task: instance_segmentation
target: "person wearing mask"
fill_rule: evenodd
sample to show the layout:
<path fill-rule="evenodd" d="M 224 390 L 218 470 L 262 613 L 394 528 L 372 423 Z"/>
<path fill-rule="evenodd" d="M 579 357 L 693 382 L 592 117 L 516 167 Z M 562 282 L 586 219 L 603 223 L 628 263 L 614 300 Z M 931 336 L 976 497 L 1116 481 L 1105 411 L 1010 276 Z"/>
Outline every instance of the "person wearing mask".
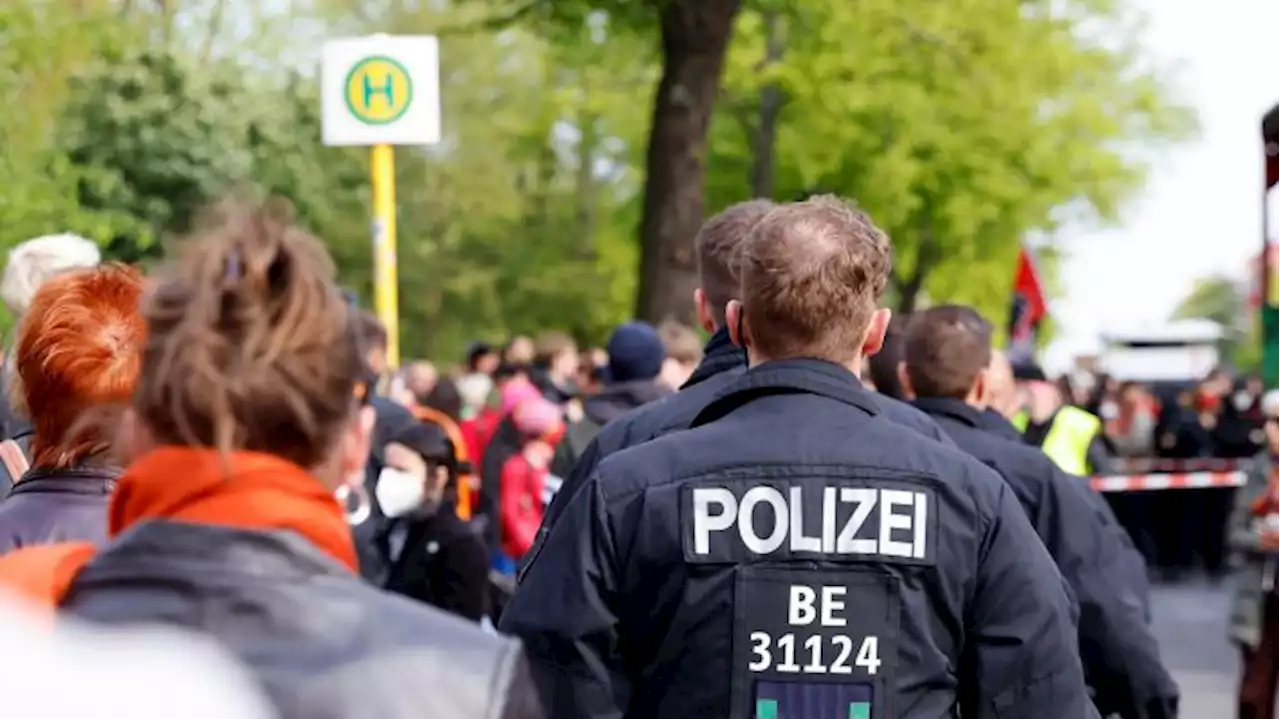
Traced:
<path fill-rule="evenodd" d="M 137 383 L 146 326 L 138 308 L 143 292 L 143 278 L 137 271 L 116 264 L 66 272 L 46 281 L 37 291 L 19 327 L 14 352 L 13 398 L 16 409 L 34 427 L 30 449 L 33 463 L 0 506 L 0 555 L 25 546 L 75 540 L 103 543 L 107 538 L 107 504 L 120 470 L 109 452 L 119 418 L 119 407 L 129 401 Z"/>
<path fill-rule="evenodd" d="M 476 622 L 488 615 L 488 579 L 490 563 L 487 549 L 476 531 L 453 511 L 453 498 L 458 488 L 459 462 L 452 441 L 438 425 L 428 422 L 417 422 L 403 427 L 393 436 L 385 449 L 385 464 L 381 470 L 376 489 L 379 505 L 387 518 L 379 537 L 379 547 L 389 568 L 384 588 Z"/>
<path fill-rule="evenodd" d="M 0 297 L 18 325 L 27 312 L 38 289 L 52 277 L 69 270 L 94 268 L 101 262 L 100 250 L 91 240 L 72 234 L 57 234 L 34 238 L 21 243 L 9 250 L 3 276 L 0 280 Z M 1 498 L 30 466 L 30 447 L 32 428 L 24 418 L 14 412 L 8 399 L 13 395 L 9 388 L 13 374 L 13 346 L 10 342 L 0 375 L 0 441 L 0 491 Z"/>
<path fill-rule="evenodd" d="M 89 543 L 71 543 L 24 549 L 0 558 L 0 583 L 61 615 L 97 625 L 161 624 L 211 635 L 245 665 L 282 719 L 367 716 L 391 719 L 428 716 L 471 717 L 541 717 L 536 696 L 529 692 L 520 645 L 431 608 L 370 586 L 356 574 L 356 548 L 334 491 L 362 475 L 374 417 L 357 392 L 365 372 L 356 313 L 344 301 L 334 280 L 334 267 L 321 242 L 292 226 L 283 209 L 225 205 L 181 245 L 182 256 L 158 276 L 142 307 L 148 331 L 138 384 L 120 430 L 120 448 L 132 458 L 108 509 L 110 541 L 99 550 Z"/>
<path fill-rule="evenodd" d="M 1100 419 L 1087 411 L 1065 402 L 1061 390 L 1053 383 L 1049 381 L 1041 368 L 1034 364 L 1020 364 L 1014 367 L 1014 375 L 1025 400 L 1025 406 L 1012 420 L 1013 425 L 1021 432 L 1026 443 L 1041 448 L 1063 471 L 1080 476 L 1105 475 L 1110 467 Z"/>
<path fill-rule="evenodd" d="M 694 291 L 693 299 L 700 326 L 711 336 L 704 349 L 703 359 L 690 377 L 675 395 L 642 406 L 613 421 L 599 433 L 577 457 L 561 488 L 547 510 L 540 536 L 545 536 L 572 494 L 604 458 L 616 452 L 686 428 L 719 391 L 746 371 L 746 354 L 730 341 L 724 315 L 727 303 L 740 297 L 740 275 L 737 264 L 737 253 L 758 222 L 777 206 L 770 201 L 757 199 L 733 205 L 706 221 L 694 239 L 700 287 Z M 908 404 L 883 394 L 873 394 L 872 400 L 887 418 L 943 443 L 951 442 L 929 417 Z"/>
<path fill-rule="evenodd" d="M 366 460 L 363 483 L 351 482 L 340 489 L 341 497 L 359 554 L 359 566 L 361 574 L 372 583 L 380 585 L 385 581 L 388 568 L 376 547 L 376 540 L 384 518 L 376 498 L 376 484 L 384 463 L 383 452 L 391 437 L 402 427 L 419 421 L 407 407 L 391 398 L 379 393 L 379 386 L 384 384 L 387 368 L 387 335 L 384 325 L 370 312 L 353 306 L 357 333 L 363 352 L 364 371 L 361 385 L 367 393 L 366 401 L 373 411 L 375 420 L 369 454 Z"/>
<path fill-rule="evenodd" d="M 1154 456 L 1158 418 L 1158 407 L 1154 399 L 1138 382 L 1126 381 L 1119 385 L 1114 399 L 1103 399 L 1100 410 L 1104 423 L 1106 440 L 1119 457 L 1127 459 L 1136 458 L 1146 459 Z M 1153 510 L 1159 500 L 1149 492 L 1111 492 L 1104 496 L 1115 515 L 1128 532 L 1149 566 L 1155 566 L 1158 560 L 1156 541 L 1151 531 L 1152 519 L 1156 516 Z"/>
<path fill-rule="evenodd" d="M 797 717 L 814 716 L 869 717 L 1090 717 L 1092 712 L 1076 650 L 1072 606 L 1057 570 L 1004 481 L 982 463 L 887 419 L 858 379 L 864 357 L 879 348 L 890 312 L 876 308 L 889 278 L 889 240 L 864 214 L 835 197 L 818 197 L 769 211 L 740 247 L 741 296 L 727 306 L 725 326 L 749 357 L 750 369 L 724 387 L 693 421 L 692 427 L 610 455 L 577 490 L 533 556 L 499 627 L 525 640 L 550 713 L 568 717 Z"/>
<path fill-rule="evenodd" d="M 456 383 L 461 402 L 460 427 L 466 439 L 470 457 L 482 457 L 484 453 L 484 442 L 487 441 L 486 428 L 491 432 L 496 425 L 498 412 L 490 401 L 494 391 L 493 381 L 487 374 L 471 373 L 459 378 Z"/>
<path fill-rule="evenodd" d="M 659 334 L 663 341 L 666 354 L 659 380 L 670 390 L 677 391 L 688 381 L 702 360 L 703 354 L 702 343 L 696 332 L 690 328 L 676 321 L 669 320 L 662 323 L 658 328 Z"/>
<path fill-rule="evenodd" d="M 991 358 L 992 325 L 970 307 L 942 304 L 914 314 L 905 339 L 902 387 L 917 407 L 934 417 L 962 450 L 994 469 L 1006 480 L 1080 604 L 1079 645 L 1087 682 L 1093 689 L 1093 698 L 1102 716 L 1118 715 L 1127 719 L 1176 718 L 1180 692 L 1160 660 L 1158 645 L 1146 622 L 1146 583 L 1134 587 L 1127 581 L 1139 561 L 1107 514 L 1102 512 L 1085 479 L 1065 474 L 1043 452 L 984 430 L 981 412 L 987 405 L 986 381 Z"/>
<path fill-rule="evenodd" d="M 1235 593 L 1229 625 L 1229 637 L 1241 650 L 1243 670 L 1238 693 L 1238 719 L 1272 719 L 1276 718 L 1278 633 L 1277 621 L 1278 547 L 1280 543 L 1280 476 L 1277 468 L 1280 457 L 1280 394 L 1273 390 L 1262 400 L 1267 446 L 1256 458 L 1246 475 L 1246 483 L 1237 493 L 1227 527 L 1228 545 L 1237 558 L 1233 568 Z"/>

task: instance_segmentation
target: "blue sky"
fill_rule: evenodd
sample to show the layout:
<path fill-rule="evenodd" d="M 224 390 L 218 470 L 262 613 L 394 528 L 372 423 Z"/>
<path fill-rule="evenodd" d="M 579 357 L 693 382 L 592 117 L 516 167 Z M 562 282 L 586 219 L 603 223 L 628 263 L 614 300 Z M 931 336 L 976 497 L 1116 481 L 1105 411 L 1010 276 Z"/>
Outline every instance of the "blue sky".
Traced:
<path fill-rule="evenodd" d="M 1260 249 L 1261 237 L 1261 116 L 1280 96 L 1280 55 L 1276 51 L 1275 31 L 1280 24 L 1280 4 L 1272 0 L 1225 0 L 1209 5 L 1188 0 L 1134 0 L 1151 18 L 1146 44 L 1160 61 L 1175 64 L 1175 88 L 1181 98 L 1197 108 L 1202 128 L 1198 139 L 1171 149 L 1159 162 L 1145 191 L 1127 208 L 1119 228 L 1064 233 L 1062 239 L 1068 258 L 1063 269 L 1065 295 L 1053 301 L 1053 312 L 1063 332 L 1044 357 L 1047 366 L 1061 370 L 1076 353 L 1096 351 L 1098 331 L 1164 321 L 1199 276 L 1220 273 L 1245 277 L 1247 260 Z"/>

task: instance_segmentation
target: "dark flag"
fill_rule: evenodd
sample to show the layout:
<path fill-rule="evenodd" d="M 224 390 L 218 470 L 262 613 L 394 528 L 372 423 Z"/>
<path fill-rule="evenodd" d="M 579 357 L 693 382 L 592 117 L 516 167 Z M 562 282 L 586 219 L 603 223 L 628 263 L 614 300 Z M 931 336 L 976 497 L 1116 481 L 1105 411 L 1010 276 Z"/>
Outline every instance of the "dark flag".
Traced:
<path fill-rule="evenodd" d="M 1012 290 L 1012 304 L 1008 329 L 1009 333 L 1008 358 L 1014 364 L 1033 362 L 1036 351 L 1038 330 L 1041 323 L 1047 315 L 1047 303 L 1042 284 L 1031 254 L 1024 245 L 1019 251 Z"/>

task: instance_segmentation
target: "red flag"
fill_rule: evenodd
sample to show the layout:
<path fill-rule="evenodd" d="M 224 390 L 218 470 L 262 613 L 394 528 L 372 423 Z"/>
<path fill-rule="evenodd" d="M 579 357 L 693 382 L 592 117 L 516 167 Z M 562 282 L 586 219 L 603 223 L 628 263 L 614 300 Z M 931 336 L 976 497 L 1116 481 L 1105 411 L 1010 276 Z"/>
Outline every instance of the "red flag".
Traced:
<path fill-rule="evenodd" d="M 1009 352 L 1011 361 L 1029 361 L 1034 357 L 1036 345 L 1036 336 L 1039 325 L 1047 315 L 1047 302 L 1040 277 L 1030 252 L 1025 246 L 1020 249 L 1015 270 L 1012 292 L 1013 296 L 1009 326 Z"/>

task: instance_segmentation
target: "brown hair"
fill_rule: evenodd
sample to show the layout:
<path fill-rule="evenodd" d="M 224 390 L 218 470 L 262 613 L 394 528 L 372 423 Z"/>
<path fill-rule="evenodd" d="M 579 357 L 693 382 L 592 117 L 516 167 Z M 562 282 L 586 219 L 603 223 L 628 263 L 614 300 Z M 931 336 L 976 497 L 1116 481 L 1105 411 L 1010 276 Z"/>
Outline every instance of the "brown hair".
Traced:
<path fill-rule="evenodd" d="M 684 365 L 695 364 L 701 360 L 703 355 L 703 346 L 698 334 L 692 329 L 685 325 L 674 320 L 666 320 L 657 328 L 666 350 L 666 356 Z"/>
<path fill-rule="evenodd" d="M 373 349 L 380 349 L 385 351 L 388 347 L 389 339 L 387 329 L 377 316 L 367 310 L 358 310 L 355 317 L 357 334 L 361 344 L 366 351 Z"/>
<path fill-rule="evenodd" d="M 144 281 L 139 271 L 121 265 L 107 265 L 95 268 L 69 271 L 44 282 L 35 294 L 19 328 L 15 351 L 15 380 L 13 388 L 16 408 L 29 417 L 35 430 L 31 446 L 34 466 L 48 469 L 62 469 L 76 465 L 110 448 L 122 408 L 128 403 L 136 387 L 147 327 L 139 309 Z"/>
<path fill-rule="evenodd" d="M 767 358 L 812 357 L 843 363 L 856 356 L 871 318 L 887 283 L 891 260 L 888 238 L 864 213 L 837 197 L 827 195 L 777 207 L 756 225 L 742 248 L 741 295 L 745 317 L 750 326 L 751 342 L 755 350 Z"/>
<path fill-rule="evenodd" d="M 904 346 L 904 360 L 907 374 L 916 395 L 922 397 L 945 397 L 963 399 L 968 395 L 978 375 L 990 365 L 992 354 L 992 325 L 972 308 L 958 305 L 944 305 L 927 309 L 912 316 Z"/>
<path fill-rule="evenodd" d="M 570 336 L 562 332 L 550 331 L 539 335 L 535 344 L 534 363 L 547 367 L 562 353 L 577 352 L 576 344 Z"/>
<path fill-rule="evenodd" d="M 271 453 L 308 468 L 320 464 L 356 408 L 355 389 L 363 367 L 356 310 L 348 305 L 334 281 L 334 263 L 318 240 L 292 225 L 291 208 L 278 201 L 259 207 L 231 200 L 217 206 L 183 245 L 180 258 L 160 274 L 155 290 L 143 308 L 151 333 L 143 356 L 141 380 L 133 404 L 158 443 L 218 448 L 222 453 L 243 450 Z"/>
<path fill-rule="evenodd" d="M 719 323 L 723 324 L 725 306 L 728 301 L 739 298 L 740 275 L 738 255 L 742 244 L 752 229 L 762 219 L 777 205 L 767 199 L 756 199 L 733 205 L 710 218 L 702 225 L 695 238 L 696 259 L 700 285 L 713 315 Z"/>

